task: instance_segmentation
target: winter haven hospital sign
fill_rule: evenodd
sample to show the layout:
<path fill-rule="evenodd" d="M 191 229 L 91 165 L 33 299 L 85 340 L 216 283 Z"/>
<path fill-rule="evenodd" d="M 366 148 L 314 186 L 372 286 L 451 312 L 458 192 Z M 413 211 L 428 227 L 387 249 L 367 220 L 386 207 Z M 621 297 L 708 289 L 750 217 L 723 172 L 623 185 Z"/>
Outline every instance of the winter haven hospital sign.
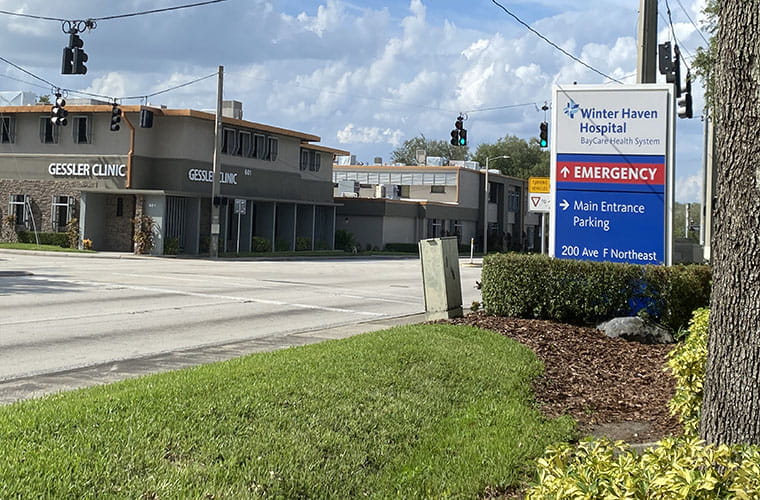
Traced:
<path fill-rule="evenodd" d="M 669 264 L 671 255 L 669 215 L 672 197 L 672 105 L 673 99 L 670 86 L 648 85 L 554 87 L 553 138 L 551 178 L 554 205 L 550 238 L 550 254 L 558 258 L 648 264 Z"/>

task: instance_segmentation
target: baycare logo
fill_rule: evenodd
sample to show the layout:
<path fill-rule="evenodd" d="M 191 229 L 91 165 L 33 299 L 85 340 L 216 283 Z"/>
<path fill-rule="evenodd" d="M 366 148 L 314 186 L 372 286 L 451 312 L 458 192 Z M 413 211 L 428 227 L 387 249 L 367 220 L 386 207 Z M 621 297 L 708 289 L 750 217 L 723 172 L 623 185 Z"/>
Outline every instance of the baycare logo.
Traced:
<path fill-rule="evenodd" d="M 574 100 L 570 99 L 563 111 L 569 118 L 574 119 L 577 112 L 579 111 L 580 107 Z"/>

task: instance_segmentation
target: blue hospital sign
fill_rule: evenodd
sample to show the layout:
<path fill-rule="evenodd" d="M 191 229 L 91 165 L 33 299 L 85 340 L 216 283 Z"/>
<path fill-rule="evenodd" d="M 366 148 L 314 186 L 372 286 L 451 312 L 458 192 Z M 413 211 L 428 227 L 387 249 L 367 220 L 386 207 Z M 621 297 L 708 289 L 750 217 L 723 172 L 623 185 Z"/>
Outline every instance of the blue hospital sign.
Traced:
<path fill-rule="evenodd" d="M 635 85 L 613 88 L 602 86 L 574 86 L 554 89 L 554 143 L 551 172 L 553 199 L 550 254 L 558 258 L 648 264 L 666 264 L 670 252 L 667 235 L 669 152 L 670 145 L 669 130 L 671 93 L 668 87 L 649 85 Z"/>

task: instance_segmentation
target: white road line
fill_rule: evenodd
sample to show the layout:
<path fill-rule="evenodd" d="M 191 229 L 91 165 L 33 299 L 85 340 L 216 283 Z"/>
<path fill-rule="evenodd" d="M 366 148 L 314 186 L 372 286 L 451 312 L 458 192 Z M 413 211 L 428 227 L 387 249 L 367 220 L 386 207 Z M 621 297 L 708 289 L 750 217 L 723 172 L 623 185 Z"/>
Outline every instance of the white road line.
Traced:
<path fill-rule="evenodd" d="M 399 304 L 408 304 L 410 300 L 403 300 L 388 298 L 383 298 L 376 295 L 356 295 L 355 293 L 349 294 L 336 292 L 334 287 L 323 285 L 304 283 L 298 283 L 298 286 L 314 288 L 322 290 L 328 289 L 330 294 L 337 297 L 341 297 L 368 300 L 372 300 L 378 302 L 385 302 Z M 151 278 L 157 278 L 180 281 L 208 283 L 209 278 L 229 280 L 240 278 L 225 276 L 210 276 L 202 278 L 188 278 L 154 274 L 144 275 L 129 273 L 111 273 L 115 276 L 120 276 L 140 278 L 144 279 L 147 275 Z M 249 282 L 242 283 L 240 282 L 229 282 L 225 283 L 232 286 L 250 287 L 256 282 L 279 285 L 287 284 L 282 281 L 270 280 L 253 279 Z"/>
<path fill-rule="evenodd" d="M 289 302 L 234 296 L 194 292 L 153 287 L 121 284 L 105 283 L 86 281 L 62 279 L 55 279 L 54 281 L 95 287 L 102 286 L 107 286 L 111 287 L 116 286 L 127 289 L 197 297 L 215 299 L 220 299 L 234 302 L 249 303 L 255 303 L 324 311 L 356 314 L 364 316 L 379 317 L 387 316 L 385 314 L 366 311 L 359 311 L 355 310 Z M 31 279 L 45 280 L 48 281 L 48 278 L 38 277 L 31 277 Z"/>

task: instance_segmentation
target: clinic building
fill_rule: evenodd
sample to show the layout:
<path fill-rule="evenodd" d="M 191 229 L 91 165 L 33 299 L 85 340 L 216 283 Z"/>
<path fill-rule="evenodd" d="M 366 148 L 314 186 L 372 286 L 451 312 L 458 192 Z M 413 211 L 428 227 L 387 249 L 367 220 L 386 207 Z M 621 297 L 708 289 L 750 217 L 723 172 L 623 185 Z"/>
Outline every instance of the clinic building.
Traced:
<path fill-rule="evenodd" d="M 148 214 L 156 224 L 154 254 L 162 254 L 167 240 L 183 254 L 208 253 L 212 202 L 220 206 L 220 252 L 251 251 L 253 238 L 275 250 L 332 249 L 334 242 L 336 204 L 333 199 L 332 165 L 334 156 L 348 152 L 319 145 L 319 136 L 243 120 L 241 103 L 225 100 L 220 156 L 220 196 L 212 201 L 213 161 L 215 138 L 215 114 L 201 111 L 123 105 L 119 132 L 111 130 L 113 107 L 109 104 L 68 102 L 68 125 L 56 126 L 50 121 L 51 105 L 0 106 L 0 202 L 0 221 L 14 215 L 17 229 L 62 232 L 70 219 L 79 220 L 80 238 L 91 240 L 95 250 L 133 252 L 134 217 Z"/>

